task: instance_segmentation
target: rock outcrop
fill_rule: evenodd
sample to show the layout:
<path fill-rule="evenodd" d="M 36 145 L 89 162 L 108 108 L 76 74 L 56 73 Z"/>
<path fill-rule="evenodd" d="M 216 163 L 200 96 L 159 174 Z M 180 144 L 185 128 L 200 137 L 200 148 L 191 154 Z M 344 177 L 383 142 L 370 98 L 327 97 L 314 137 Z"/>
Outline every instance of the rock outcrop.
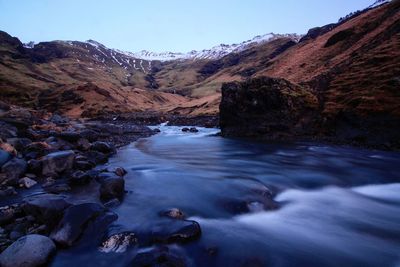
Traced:
<path fill-rule="evenodd" d="M 242 83 L 237 82 L 227 83 L 222 86 L 222 98 L 220 106 L 220 123 L 222 136 L 261 137 L 275 139 L 283 137 L 300 136 L 309 133 L 310 127 L 314 122 L 316 112 L 318 108 L 318 101 L 315 95 L 301 87 L 285 80 L 266 77 L 253 79 Z"/>

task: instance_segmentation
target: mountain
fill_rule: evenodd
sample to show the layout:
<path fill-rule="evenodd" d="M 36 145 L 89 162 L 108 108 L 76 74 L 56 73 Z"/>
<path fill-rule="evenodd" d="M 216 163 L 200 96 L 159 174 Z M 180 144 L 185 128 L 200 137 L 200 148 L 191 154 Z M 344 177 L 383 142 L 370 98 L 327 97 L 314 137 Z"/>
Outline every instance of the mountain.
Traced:
<path fill-rule="evenodd" d="M 249 40 L 243 42 L 239 44 L 233 44 L 229 45 L 225 44 L 221 44 L 213 47 L 210 49 L 206 49 L 199 51 L 194 50 L 186 53 L 179 53 L 169 52 L 157 53 L 144 50 L 140 52 L 136 53 L 128 53 L 134 57 L 147 60 L 157 60 L 162 61 L 181 60 L 185 60 L 189 59 L 193 60 L 204 59 L 219 59 L 231 53 L 237 53 L 258 45 L 282 38 L 290 38 L 297 42 L 303 36 L 296 34 L 281 34 L 267 33 L 269 34 L 259 35 Z"/>
<path fill-rule="evenodd" d="M 268 139 L 291 138 L 316 138 L 370 145 L 372 146 L 385 144 L 389 147 L 400 147 L 400 78 L 400 1 L 396 0 L 365 10 L 335 24 L 311 30 L 301 41 L 267 62 L 255 62 L 252 66 L 255 70 L 249 81 L 240 83 L 235 82 L 223 85 L 220 110 L 220 116 L 222 133 L 228 136 L 255 136 Z"/>

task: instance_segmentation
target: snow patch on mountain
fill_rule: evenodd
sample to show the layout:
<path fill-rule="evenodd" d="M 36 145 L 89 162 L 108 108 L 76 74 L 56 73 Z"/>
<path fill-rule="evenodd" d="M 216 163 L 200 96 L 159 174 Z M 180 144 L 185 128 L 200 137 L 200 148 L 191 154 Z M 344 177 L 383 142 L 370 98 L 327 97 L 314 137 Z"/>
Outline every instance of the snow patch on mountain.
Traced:
<path fill-rule="evenodd" d="M 252 39 L 243 42 L 238 44 L 233 44 L 229 45 L 225 44 L 221 44 L 213 47 L 210 49 L 206 49 L 199 51 L 194 50 L 187 53 L 181 53 L 167 52 L 157 53 L 144 50 L 135 53 L 120 51 L 119 52 L 138 58 L 146 60 L 151 60 L 168 61 L 180 59 L 190 59 L 194 60 L 203 59 L 217 59 L 221 58 L 226 55 L 233 52 L 240 52 L 249 48 L 252 46 L 265 43 L 281 38 L 285 37 L 293 39 L 294 41 L 298 41 L 303 36 L 295 34 L 279 34 L 270 33 L 266 34 L 257 36 Z"/>

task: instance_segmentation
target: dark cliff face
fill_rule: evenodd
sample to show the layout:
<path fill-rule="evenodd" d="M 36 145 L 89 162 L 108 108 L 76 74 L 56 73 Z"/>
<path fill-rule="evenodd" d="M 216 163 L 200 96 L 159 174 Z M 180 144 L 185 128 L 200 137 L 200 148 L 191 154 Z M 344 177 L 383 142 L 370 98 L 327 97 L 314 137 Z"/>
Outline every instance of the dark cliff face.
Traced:
<path fill-rule="evenodd" d="M 226 83 L 222 87 L 222 99 L 220 105 L 220 125 L 222 135 L 228 137 L 249 137 L 267 140 L 286 140 L 313 139 L 382 148 L 400 148 L 400 118 L 391 114 L 378 112 L 362 114 L 349 110 L 336 113 L 325 113 L 324 105 L 311 88 L 297 85 L 283 79 L 261 77 L 243 82 Z"/>
<path fill-rule="evenodd" d="M 302 87 L 291 83 L 283 79 L 278 79 L 266 77 L 262 77 L 242 82 L 225 83 L 222 87 L 222 99 L 220 105 L 220 123 L 222 134 L 226 136 L 259 137 L 274 139 L 285 137 L 300 136 L 309 132 L 309 125 L 313 124 L 318 106 L 317 98 Z"/>

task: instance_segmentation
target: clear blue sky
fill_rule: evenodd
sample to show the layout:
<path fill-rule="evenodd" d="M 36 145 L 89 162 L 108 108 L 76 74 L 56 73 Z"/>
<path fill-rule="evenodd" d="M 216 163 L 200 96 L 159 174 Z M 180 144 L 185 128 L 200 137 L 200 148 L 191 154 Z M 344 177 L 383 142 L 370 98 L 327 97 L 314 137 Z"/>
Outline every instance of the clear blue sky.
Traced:
<path fill-rule="evenodd" d="M 309 28 L 335 22 L 341 17 L 353 11 L 367 7 L 375 1 L 372 0 L 0 0 L 0 29 L 7 32 L 23 41 L 77 40 L 82 41 L 93 38 L 109 47 L 130 51 L 138 51 L 145 49 L 156 52 L 167 51 L 186 52 L 194 49 L 198 50 L 211 47 L 221 43 L 237 43 L 268 32 L 283 33 L 306 33 Z"/>

